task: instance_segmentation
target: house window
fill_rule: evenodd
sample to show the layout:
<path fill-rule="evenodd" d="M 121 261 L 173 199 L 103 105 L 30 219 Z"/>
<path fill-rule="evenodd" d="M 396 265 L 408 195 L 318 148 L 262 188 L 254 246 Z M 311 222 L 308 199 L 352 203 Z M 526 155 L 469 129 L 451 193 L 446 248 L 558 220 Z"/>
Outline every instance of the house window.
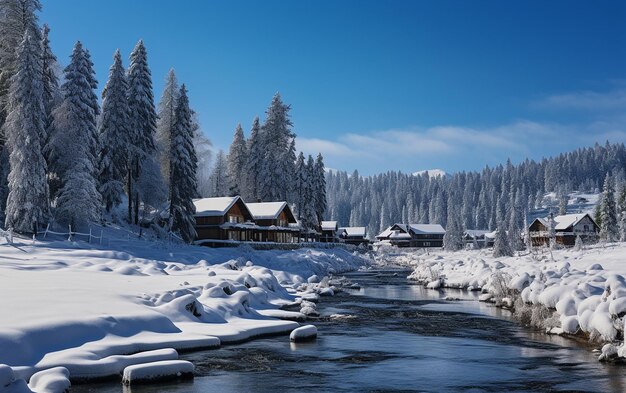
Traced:
<path fill-rule="evenodd" d="M 228 217 L 229 223 L 239 223 L 240 221 L 240 217 L 238 216 L 229 215 Z"/>
<path fill-rule="evenodd" d="M 589 225 L 584 225 L 584 231 L 587 232 L 590 230 Z"/>
<path fill-rule="evenodd" d="M 423 243 L 424 247 L 429 247 L 430 246 L 430 242 L 425 242 Z"/>

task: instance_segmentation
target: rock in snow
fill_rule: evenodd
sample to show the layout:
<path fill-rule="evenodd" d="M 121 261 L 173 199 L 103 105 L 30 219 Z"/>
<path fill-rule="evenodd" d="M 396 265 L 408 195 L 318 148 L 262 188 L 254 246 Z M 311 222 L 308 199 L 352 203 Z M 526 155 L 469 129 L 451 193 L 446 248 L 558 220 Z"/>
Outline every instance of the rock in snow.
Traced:
<path fill-rule="evenodd" d="M 169 361 L 162 361 L 140 364 L 129 366 L 124 369 L 122 382 L 126 385 L 132 385 L 140 383 L 150 383 L 175 379 L 193 379 L 194 366 L 191 362 L 180 360 L 171 360 Z"/>
<path fill-rule="evenodd" d="M 290 341 L 295 342 L 300 342 L 312 340 L 317 337 L 317 328 L 313 325 L 306 325 L 301 327 L 300 327 L 293 330 L 290 335 Z"/>

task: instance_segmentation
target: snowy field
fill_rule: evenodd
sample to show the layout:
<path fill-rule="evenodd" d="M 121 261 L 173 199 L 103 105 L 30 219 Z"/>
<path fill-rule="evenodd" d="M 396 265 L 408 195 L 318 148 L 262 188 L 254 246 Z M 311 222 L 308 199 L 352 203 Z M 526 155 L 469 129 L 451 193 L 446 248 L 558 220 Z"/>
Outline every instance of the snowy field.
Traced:
<path fill-rule="evenodd" d="M 482 291 L 481 300 L 495 302 L 499 305 L 516 309 L 515 313 L 524 323 L 544 328 L 551 334 L 580 334 L 605 345 L 599 358 L 626 357 L 626 348 L 623 344 L 623 338 L 626 308 L 626 243 L 590 246 L 578 251 L 572 249 L 554 250 L 538 250 L 534 253 L 515 257 L 493 258 L 491 250 L 472 250 L 456 252 L 432 251 L 428 253 L 404 251 L 389 248 L 380 252 L 378 258 L 385 258 L 398 264 L 415 268 L 409 278 L 420 282 L 432 289 L 443 287 Z"/>
<path fill-rule="evenodd" d="M 74 380 L 119 376 L 128 365 L 178 359 L 177 350 L 216 347 L 223 343 L 232 343 L 267 334 L 288 333 L 300 325 L 292 320 L 304 320 L 307 314 L 315 314 L 315 301 L 319 295 L 332 293 L 327 280 L 321 280 L 325 275 L 356 269 L 369 261 L 343 249 L 277 251 L 255 251 L 245 247 L 215 249 L 132 239 L 124 236 L 111 240 L 112 232 L 108 232 L 107 247 L 63 240 L 46 242 L 17 239 L 12 246 L 0 239 L 0 363 L 11 367 L 0 367 L 0 391 L 46 391 L 48 385 L 62 386 L 67 374 Z M 30 390 L 23 380 L 31 379 Z M 279 309 L 289 305 L 292 312 Z"/>

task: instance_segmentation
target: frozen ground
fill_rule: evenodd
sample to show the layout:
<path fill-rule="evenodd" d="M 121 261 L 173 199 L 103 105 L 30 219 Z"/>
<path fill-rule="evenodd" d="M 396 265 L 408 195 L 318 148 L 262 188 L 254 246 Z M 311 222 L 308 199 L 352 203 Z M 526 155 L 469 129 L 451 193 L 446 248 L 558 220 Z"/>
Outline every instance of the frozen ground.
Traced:
<path fill-rule="evenodd" d="M 62 386 L 65 373 L 72 379 L 119 376 L 125 367 L 135 364 L 178 359 L 177 350 L 214 347 L 226 342 L 236 342 L 260 335 L 289 332 L 300 325 L 295 322 L 275 318 L 303 319 L 305 314 L 316 311 L 313 301 L 322 293 L 329 293 L 327 280 L 318 280 L 330 273 L 354 270 L 368 261 L 343 249 L 316 250 L 306 249 L 287 251 L 254 251 L 246 247 L 214 249 L 135 239 L 134 234 L 122 234 L 121 230 L 105 229 L 105 246 L 93 245 L 80 241 L 55 240 L 46 242 L 17 239 L 12 246 L 0 240 L 0 344 L 0 363 L 11 367 L 0 369 L 0 391 L 50 391 L 48 386 Z M 300 311 L 281 311 L 280 306 L 291 305 Z M 48 369 L 39 376 L 31 378 L 35 373 Z M 31 379 L 30 390 L 23 381 Z"/>
<path fill-rule="evenodd" d="M 398 250 L 390 248 L 382 251 L 378 257 L 400 265 L 410 266 L 415 269 L 409 277 L 432 289 L 447 287 L 482 291 L 481 300 L 498 302 L 502 306 L 514 308 L 517 316 L 525 323 L 545 328 L 549 333 L 562 334 L 582 334 L 595 341 L 609 344 L 602 349 L 601 359 L 626 357 L 626 348 L 623 343 L 626 308 L 626 243 L 590 246 L 580 251 L 570 249 L 550 251 L 542 250 L 515 257 L 493 258 L 491 250 L 471 250 L 458 252 L 432 251 L 428 253 Z"/>

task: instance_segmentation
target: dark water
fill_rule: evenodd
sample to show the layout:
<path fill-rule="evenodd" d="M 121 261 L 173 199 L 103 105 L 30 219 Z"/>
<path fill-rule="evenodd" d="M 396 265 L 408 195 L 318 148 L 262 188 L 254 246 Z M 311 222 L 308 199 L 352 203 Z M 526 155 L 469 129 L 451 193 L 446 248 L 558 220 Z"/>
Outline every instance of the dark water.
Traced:
<path fill-rule="evenodd" d="M 506 312 L 475 301 L 474 294 L 457 291 L 441 292 L 426 290 L 407 281 L 405 272 L 386 272 L 352 273 L 350 278 L 362 285 L 361 290 L 338 294 L 332 298 L 324 298 L 317 308 L 323 313 L 319 321 L 312 322 L 318 327 L 319 336 L 316 341 L 304 344 L 291 344 L 286 336 L 274 337 L 208 351 L 184 354 L 180 358 L 192 361 L 196 367 L 196 378 L 193 382 L 164 384 L 133 388 L 132 393 L 175 392 L 385 392 L 450 391 L 454 392 L 565 391 L 626 392 L 626 367 L 600 364 L 588 347 L 567 339 L 525 329 L 508 320 Z M 131 392 L 117 383 L 75 386 L 72 392 Z M 465 299 L 460 301 L 443 301 L 445 295 Z M 331 318 L 330 314 L 345 314 L 352 318 Z"/>

